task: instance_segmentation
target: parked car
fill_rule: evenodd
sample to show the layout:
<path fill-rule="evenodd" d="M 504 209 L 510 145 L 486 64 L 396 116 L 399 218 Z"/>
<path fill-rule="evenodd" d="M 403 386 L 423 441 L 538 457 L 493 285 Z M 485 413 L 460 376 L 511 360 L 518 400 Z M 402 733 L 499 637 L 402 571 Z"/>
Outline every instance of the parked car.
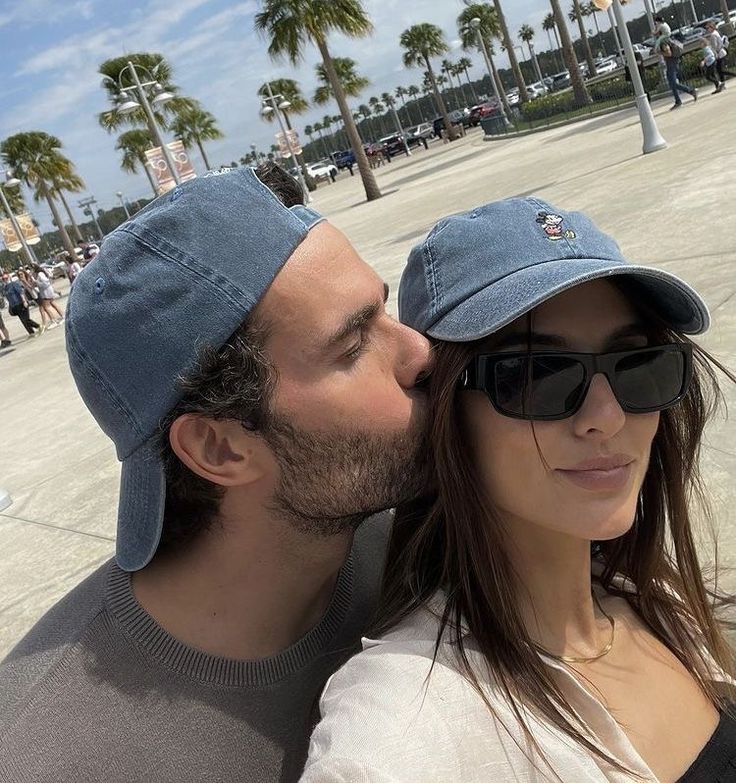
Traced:
<path fill-rule="evenodd" d="M 328 159 L 324 159 L 319 162 L 307 165 L 307 172 L 315 181 L 326 180 L 333 180 L 338 171 L 337 167 Z"/>
<path fill-rule="evenodd" d="M 571 83 L 570 74 L 567 69 L 552 76 L 553 83 L 552 90 L 560 90 L 569 87 Z"/>
<path fill-rule="evenodd" d="M 378 142 L 387 153 L 391 156 L 405 154 L 406 149 L 404 143 L 405 138 L 406 144 L 409 148 L 419 146 L 421 142 L 419 137 L 410 137 L 405 133 L 403 139 L 400 133 L 395 133 L 381 138 Z"/>
<path fill-rule="evenodd" d="M 536 82 L 527 86 L 527 92 L 530 99 L 533 99 L 547 94 L 548 89 L 544 83 L 540 82 Z"/>
<path fill-rule="evenodd" d="M 498 111 L 498 105 L 495 99 L 491 103 L 491 101 L 476 105 L 471 108 L 469 118 L 471 126 L 477 126 L 483 118 L 490 116 Z"/>
<path fill-rule="evenodd" d="M 355 165 L 356 163 L 355 155 L 352 149 L 342 151 L 338 151 L 331 154 L 332 161 L 338 170 L 347 169 Z"/>
<path fill-rule="evenodd" d="M 40 264 L 41 267 L 51 279 L 66 277 L 66 265 L 64 261 L 58 260 L 47 260 Z"/>
<path fill-rule="evenodd" d="M 407 135 L 418 140 L 419 138 L 430 139 L 434 137 L 433 123 L 429 122 L 423 122 L 407 131 Z"/>
<path fill-rule="evenodd" d="M 506 94 L 507 101 L 510 107 L 518 106 L 520 102 L 520 97 L 518 88 L 514 88 Z"/>
<path fill-rule="evenodd" d="M 615 58 L 609 57 L 595 63 L 596 67 L 596 71 L 598 75 L 602 75 L 613 72 L 620 67 Z"/>
<path fill-rule="evenodd" d="M 463 126 L 468 127 L 470 124 L 469 117 L 465 116 L 463 112 L 458 110 L 453 110 L 448 113 L 448 117 L 452 126 Z M 444 117 L 440 116 L 433 119 L 433 131 L 435 136 L 440 137 L 445 129 Z"/>

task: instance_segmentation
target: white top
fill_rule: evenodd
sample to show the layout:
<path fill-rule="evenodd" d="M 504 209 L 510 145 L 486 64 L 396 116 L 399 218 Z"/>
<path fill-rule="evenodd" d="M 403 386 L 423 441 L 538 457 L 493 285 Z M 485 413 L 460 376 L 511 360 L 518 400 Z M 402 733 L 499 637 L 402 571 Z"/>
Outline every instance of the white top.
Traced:
<path fill-rule="evenodd" d="M 322 719 L 312 735 L 307 763 L 300 783 L 499 783 L 539 783 L 556 780 L 528 742 L 506 699 L 484 673 L 486 669 L 469 636 L 467 642 L 468 657 L 498 718 L 490 712 L 478 694 L 456 668 L 449 641 L 441 645 L 434 668 L 429 677 L 439 625 L 438 616 L 422 608 L 381 639 L 363 639 L 363 649 L 328 680 L 319 703 Z M 607 709 L 580 684 L 564 665 L 544 655 L 542 659 L 560 674 L 558 680 L 571 704 L 603 748 L 648 783 L 658 783 L 656 778 Z M 529 713 L 524 716 L 531 732 L 560 779 L 577 783 L 631 783 L 632 778 L 583 751 L 562 731 Z M 726 679 L 714 671 L 714 680 Z M 534 758 L 537 769 L 529 762 Z"/>

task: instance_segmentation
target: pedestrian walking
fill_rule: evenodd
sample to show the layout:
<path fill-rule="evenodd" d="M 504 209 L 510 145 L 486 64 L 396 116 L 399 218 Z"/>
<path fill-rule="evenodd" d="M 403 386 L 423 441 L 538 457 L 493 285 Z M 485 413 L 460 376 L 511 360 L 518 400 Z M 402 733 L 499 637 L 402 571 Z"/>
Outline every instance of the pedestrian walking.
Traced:
<path fill-rule="evenodd" d="M 33 268 L 39 293 L 38 300 L 43 326 L 50 329 L 56 327 L 64 321 L 64 316 L 63 312 L 54 301 L 56 295 L 51 280 L 48 275 L 38 264 L 34 264 Z M 55 312 L 58 317 L 53 317 Z"/>
<path fill-rule="evenodd" d="M 29 335 L 32 337 L 41 329 L 40 325 L 30 317 L 27 295 L 25 288 L 19 280 L 11 280 L 9 273 L 3 273 L 2 278 L 2 283 L 1 294 L 8 303 L 8 311 L 10 315 L 18 317 Z"/>
<path fill-rule="evenodd" d="M 10 346 L 12 343 L 9 333 L 6 327 L 2 317 L 2 313 L 0 312 L 0 333 L 1 337 L 0 342 L 0 350 Z M 0 295 L 0 311 L 5 307 L 5 299 Z"/>
<path fill-rule="evenodd" d="M 65 270 L 71 286 L 73 284 L 76 277 L 80 272 L 82 267 L 78 260 L 67 253 L 64 253 L 63 258 L 66 268 Z"/>
<path fill-rule="evenodd" d="M 710 40 L 707 36 L 702 39 L 703 50 L 702 51 L 703 60 L 702 58 L 700 65 L 704 69 L 706 78 L 714 84 L 716 90 L 711 94 L 716 94 L 722 91 L 724 85 L 721 81 L 717 72 L 716 65 L 716 56 L 710 44 Z"/>
<path fill-rule="evenodd" d="M 670 108 L 673 110 L 681 107 L 682 103 L 679 92 L 684 92 L 691 96 L 695 102 L 698 96 L 697 89 L 691 87 L 681 82 L 680 64 L 682 52 L 682 46 L 674 39 L 670 38 L 660 47 L 661 55 L 665 63 L 666 73 L 666 77 L 674 98 L 674 105 Z"/>
<path fill-rule="evenodd" d="M 736 73 L 726 69 L 726 61 L 728 54 L 729 38 L 725 35 L 723 35 L 718 31 L 715 22 L 709 22 L 706 26 L 706 33 L 709 40 L 709 44 L 713 50 L 716 58 L 716 68 L 721 84 L 723 85 L 721 89 L 725 88 L 725 82 L 726 76 L 736 76 Z"/>

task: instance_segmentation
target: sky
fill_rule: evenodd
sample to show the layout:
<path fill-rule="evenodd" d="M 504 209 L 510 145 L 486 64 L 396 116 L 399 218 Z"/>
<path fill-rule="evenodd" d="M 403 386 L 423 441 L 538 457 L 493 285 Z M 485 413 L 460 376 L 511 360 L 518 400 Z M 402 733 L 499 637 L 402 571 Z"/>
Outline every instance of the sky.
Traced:
<path fill-rule="evenodd" d="M 86 192 L 70 196 L 71 205 L 86 196 L 94 196 L 102 209 L 118 204 L 116 192 L 122 191 L 128 200 L 152 196 L 144 173 L 128 174 L 120 170 L 120 154 L 114 150 L 117 133 L 109 134 L 98 125 L 97 114 L 108 107 L 97 69 L 103 60 L 130 52 L 148 51 L 161 53 L 173 67 L 173 81 L 184 95 L 195 98 L 214 115 L 226 138 L 205 145 L 213 167 L 241 158 L 253 144 L 268 152 L 276 129 L 259 117 L 260 102 L 255 92 L 264 81 L 280 77 L 295 78 L 308 98 L 317 86 L 314 70 L 319 58 L 316 48 L 307 47 L 302 63 L 272 62 L 267 53 L 267 43 L 254 31 L 254 17 L 261 5 L 253 0 L 0 0 L 0 140 L 20 131 L 43 130 L 58 137 L 85 184 Z M 363 4 L 374 25 L 374 35 L 364 39 L 348 39 L 334 34 L 328 42 L 333 56 L 351 56 L 371 83 L 354 105 L 401 85 L 421 84 L 421 70 L 404 68 L 398 41 L 401 31 L 416 23 L 431 22 L 443 29 L 451 50 L 447 56 L 454 61 L 466 53 L 472 60 L 471 79 L 484 75 L 481 55 L 460 50 L 455 20 L 463 7 L 461 0 L 364 0 Z M 503 6 L 509 27 L 514 32 L 524 23 L 534 26 L 538 51 L 548 49 L 547 36 L 541 29 L 541 21 L 551 8 L 546 0 L 505 0 Z M 26 190 L 26 201 L 44 231 L 52 228 L 49 209 L 45 202 L 35 204 Z M 336 104 L 312 108 L 295 123 L 299 129 L 327 114 L 339 114 Z M 640 0 L 627 5 L 627 16 L 640 15 L 644 6 Z M 191 153 L 195 169 L 201 174 L 205 168 L 196 149 Z M 608 29 L 605 15 L 600 14 L 601 29 Z M 79 220 L 84 220 L 80 209 L 74 209 Z"/>

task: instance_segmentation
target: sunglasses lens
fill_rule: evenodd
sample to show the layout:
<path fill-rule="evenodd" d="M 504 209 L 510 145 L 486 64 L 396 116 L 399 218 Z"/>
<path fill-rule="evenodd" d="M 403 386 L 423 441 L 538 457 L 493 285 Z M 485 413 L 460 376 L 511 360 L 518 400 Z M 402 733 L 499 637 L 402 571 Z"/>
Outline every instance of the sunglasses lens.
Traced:
<path fill-rule="evenodd" d="M 684 390 L 686 375 L 686 358 L 683 352 L 654 348 L 650 351 L 638 351 L 622 358 L 617 363 L 615 369 L 615 392 L 621 406 L 628 411 L 660 409 L 666 407 L 678 399 Z"/>
<path fill-rule="evenodd" d="M 485 387 L 493 390 L 493 400 L 498 410 L 514 416 L 532 418 L 551 418 L 564 416 L 576 407 L 585 384 L 585 369 L 579 361 L 565 356 L 557 357 L 548 355 L 543 357 L 523 356 L 497 360 L 492 366 L 494 376 Z"/>

